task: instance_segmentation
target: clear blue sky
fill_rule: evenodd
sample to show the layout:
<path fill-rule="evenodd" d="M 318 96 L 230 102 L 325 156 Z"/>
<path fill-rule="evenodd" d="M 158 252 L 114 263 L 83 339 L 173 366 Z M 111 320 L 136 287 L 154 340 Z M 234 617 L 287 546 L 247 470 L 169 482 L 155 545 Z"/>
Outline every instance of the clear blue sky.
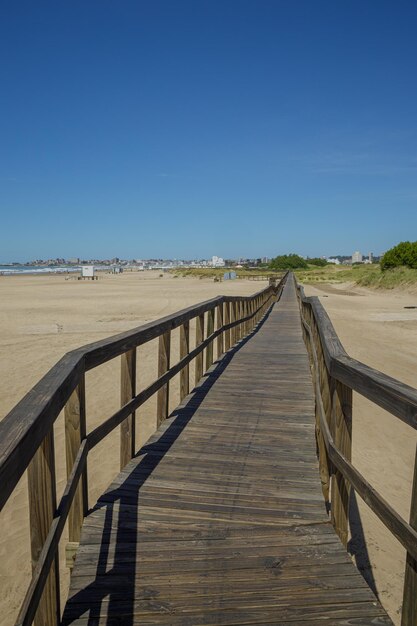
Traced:
<path fill-rule="evenodd" d="M 372 250 L 376 254 L 403 239 L 417 239 L 417 2 L 377 0 L 188 0 L 80 0 L 25 2 L 5 0 L 0 9 L 1 94 L 0 103 L 0 262 L 61 256 L 124 257 L 269 256 L 291 251 L 312 255 Z"/>

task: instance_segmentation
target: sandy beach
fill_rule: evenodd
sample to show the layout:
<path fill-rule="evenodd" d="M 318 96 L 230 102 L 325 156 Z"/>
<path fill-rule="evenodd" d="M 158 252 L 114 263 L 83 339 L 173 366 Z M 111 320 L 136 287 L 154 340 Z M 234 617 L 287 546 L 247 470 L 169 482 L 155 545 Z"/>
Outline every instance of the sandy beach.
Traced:
<path fill-rule="evenodd" d="M 98 281 L 81 281 L 61 275 L 24 275 L 0 277 L 0 418 L 4 417 L 31 387 L 69 350 L 132 328 L 220 294 L 248 295 L 265 287 L 268 283 L 240 280 L 217 283 L 211 279 L 175 278 L 167 273 L 160 279 L 160 272 L 128 272 L 118 275 L 100 273 Z M 30 577 L 30 551 L 26 475 L 0 514 L 0 624 L 13 624 Z M 86 374 L 87 425 L 91 430 L 120 407 L 120 359 L 116 359 Z M 89 456 L 89 499 L 91 507 L 119 470 L 119 434 L 118 430 L 106 438 Z M 157 339 L 138 349 L 137 374 L 137 389 L 142 389 L 157 377 Z M 137 413 L 137 447 L 143 444 L 156 429 L 156 398 L 148 401 Z M 59 496 L 63 491 L 66 474 L 63 417 L 61 414 L 55 424 L 55 447 Z M 171 411 L 179 402 L 179 381 L 177 377 L 172 380 L 170 395 Z M 172 333 L 172 363 L 178 360 L 179 334 L 177 330 Z M 60 569 L 64 601 L 67 590 L 68 570 L 64 566 Z M 65 533 L 61 545 L 61 558 L 66 541 Z M 195 339 L 191 323 L 191 342 Z M 194 371 L 190 366 L 190 381 Z"/>
<path fill-rule="evenodd" d="M 167 273 L 161 279 L 158 272 L 135 273 L 116 275 L 102 274 L 97 282 L 79 281 L 61 276 L 24 276 L 0 277 L 0 417 L 4 416 L 56 361 L 68 350 L 131 328 L 219 294 L 249 295 L 267 285 L 263 282 L 231 281 L 216 283 L 209 279 L 175 278 Z M 403 308 L 417 303 L 417 294 L 376 292 L 341 285 L 305 288 L 307 295 L 318 295 L 329 313 L 344 346 L 352 356 L 413 386 L 417 386 L 417 310 Z M 409 427 L 355 395 L 353 427 L 353 461 L 365 476 L 404 517 L 408 520 L 416 435 Z M 29 538 L 26 477 L 24 478 L 0 515 L 1 532 L 0 547 L 0 624 L 11 623 L 18 609 L 30 576 Z M 354 520 L 356 529 L 362 526 L 369 563 L 365 563 L 363 546 L 358 564 L 364 571 L 392 618 L 398 623 L 404 565 L 404 550 L 367 508 L 358 502 L 359 513 Z M 116 359 L 87 374 L 87 411 L 88 429 L 93 428 L 119 407 L 120 360 Z M 118 471 L 119 457 L 118 432 L 114 432 L 89 457 L 89 497 L 91 506 Z M 139 391 L 155 378 L 157 346 L 154 340 L 138 350 L 137 382 Z M 151 400 L 138 411 L 138 448 L 155 429 L 155 401 Z M 65 479 L 65 458 L 63 420 L 61 415 L 56 422 L 55 433 L 58 485 L 58 495 L 62 491 Z M 178 403 L 178 381 L 174 378 L 170 400 L 171 409 Z M 173 333 L 173 361 L 178 359 L 178 335 Z M 68 572 L 62 567 L 63 598 L 66 592 Z"/>

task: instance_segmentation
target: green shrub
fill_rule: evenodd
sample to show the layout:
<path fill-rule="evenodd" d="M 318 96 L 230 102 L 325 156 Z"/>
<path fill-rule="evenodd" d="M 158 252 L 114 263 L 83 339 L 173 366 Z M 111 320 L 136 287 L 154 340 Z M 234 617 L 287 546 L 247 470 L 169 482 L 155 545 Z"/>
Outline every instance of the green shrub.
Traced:
<path fill-rule="evenodd" d="M 402 266 L 411 268 L 412 269 L 417 269 L 417 241 L 413 242 L 405 241 L 407 242 L 402 242 L 392 248 L 385 253 L 381 259 L 380 264 L 382 271 Z"/>
<path fill-rule="evenodd" d="M 278 256 L 272 259 L 269 266 L 272 269 L 277 270 L 308 269 L 308 264 L 304 259 L 298 255 L 291 253 L 292 254 L 282 255 Z"/>

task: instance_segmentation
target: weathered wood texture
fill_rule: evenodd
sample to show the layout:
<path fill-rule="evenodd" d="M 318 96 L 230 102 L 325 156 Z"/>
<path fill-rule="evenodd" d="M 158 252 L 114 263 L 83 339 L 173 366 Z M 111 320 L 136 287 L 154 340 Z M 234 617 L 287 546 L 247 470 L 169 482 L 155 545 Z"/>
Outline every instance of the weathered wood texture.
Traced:
<path fill-rule="evenodd" d="M 190 350 L 190 325 L 187 320 L 180 328 L 180 359 L 182 359 L 188 355 Z M 180 402 L 188 395 L 189 391 L 189 364 L 186 364 L 180 373 Z"/>
<path fill-rule="evenodd" d="M 81 381 L 72 394 L 65 408 L 65 434 L 67 478 L 71 475 L 78 452 L 82 441 L 86 436 L 85 390 L 85 380 L 83 376 Z M 87 470 L 84 470 L 71 507 L 68 519 L 68 532 L 69 542 L 79 542 L 84 517 L 87 513 L 88 509 L 88 495 Z"/>
<path fill-rule="evenodd" d="M 195 343 L 196 347 L 200 345 L 204 338 L 204 314 L 200 315 L 196 318 L 196 336 Z M 203 374 L 203 353 L 200 353 L 195 360 L 195 384 L 198 384 Z"/>
<path fill-rule="evenodd" d="M 35 455 L 28 469 L 29 504 L 32 565 L 32 571 L 35 572 L 37 564 L 54 518 L 56 507 L 56 484 L 53 430 L 46 437 Z M 34 620 L 35 626 L 58 625 L 60 618 L 59 571 L 58 555 L 56 552 L 55 561 L 51 568 Z"/>
<path fill-rule="evenodd" d="M 311 624 L 377 626 L 392 624 L 351 561 L 328 520 L 321 491 L 315 445 L 314 397 L 308 360 L 302 336 L 294 285 L 291 280 L 284 289 L 282 299 L 251 337 L 226 354 L 218 366 L 213 368 L 119 475 L 84 522 L 63 622 L 80 626 L 159 625 L 180 626 L 258 624 Z"/>
<path fill-rule="evenodd" d="M 135 348 L 121 355 L 121 406 L 127 404 L 136 394 L 136 350 Z M 133 412 L 120 424 L 120 468 L 122 469 L 133 457 L 136 451 L 135 442 L 135 412 Z"/>
<path fill-rule="evenodd" d="M 408 553 L 406 560 L 402 614 L 402 626 L 415 626 L 417 623 L 417 559 Z M 413 529 L 417 531 L 417 447 L 416 450 L 414 469 L 414 474 L 410 513 L 410 524 Z"/>
<path fill-rule="evenodd" d="M 171 333 L 172 332 L 168 331 L 159 336 L 158 370 L 158 378 L 162 377 L 170 368 L 170 355 Z M 157 392 L 157 427 L 168 417 L 169 407 L 169 381 Z"/>

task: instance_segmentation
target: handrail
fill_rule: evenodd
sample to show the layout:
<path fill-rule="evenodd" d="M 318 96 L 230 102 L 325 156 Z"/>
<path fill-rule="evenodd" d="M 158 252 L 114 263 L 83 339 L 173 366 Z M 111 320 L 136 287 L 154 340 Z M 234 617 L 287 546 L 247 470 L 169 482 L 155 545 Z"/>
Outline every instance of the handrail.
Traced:
<path fill-rule="evenodd" d="M 317 297 L 306 297 L 302 286 L 296 283 L 300 306 L 301 318 L 311 362 L 316 400 L 316 432 L 320 471 L 325 499 L 331 502 L 332 522 L 343 543 L 347 543 L 349 508 L 349 494 L 351 486 L 397 539 L 407 549 L 407 556 L 403 597 L 402 626 L 414 626 L 417 622 L 417 452 L 415 464 L 411 506 L 410 523 L 406 522 L 394 509 L 370 484 L 351 462 L 352 390 L 359 393 L 415 429 L 417 425 L 417 390 L 394 379 L 350 357 L 344 349 L 324 308 Z"/>
<path fill-rule="evenodd" d="M 157 425 L 168 416 L 169 381 L 177 374 L 181 375 L 180 391 L 181 399 L 189 392 L 189 363 L 196 358 L 196 384 L 204 373 L 203 351 L 206 350 L 206 371 L 213 364 L 213 342 L 217 340 L 217 358 L 254 329 L 280 296 L 288 273 L 280 281 L 250 296 L 219 296 L 129 331 L 84 346 L 65 354 L 24 397 L 0 423 L 0 511 L 7 501 L 25 470 L 28 469 L 30 503 L 32 559 L 35 564 L 31 582 L 22 605 L 16 624 L 28 626 L 35 620 L 35 626 L 57 626 L 60 620 L 58 546 L 66 520 L 69 519 L 69 542 L 78 542 L 83 518 L 87 510 L 86 472 L 88 452 L 116 427 L 121 425 L 121 468 L 134 456 L 134 411 L 154 394 L 158 394 Z M 122 356 L 122 407 L 91 432 L 86 433 L 85 398 L 85 372 L 118 356 Z M 158 337 L 159 341 L 158 378 L 145 389 L 135 394 L 136 347 Z M 53 424 L 64 407 L 65 419 L 68 481 L 60 502 L 56 503 L 53 440 Z M 170 332 L 180 327 L 180 361 L 170 368 Z M 189 350 L 189 321 L 196 318 L 196 347 Z M 207 314 L 207 336 L 204 337 L 204 315 Z M 218 325 L 214 330 L 215 317 Z"/>
<path fill-rule="evenodd" d="M 78 383 L 81 375 L 94 368 L 175 328 L 215 307 L 223 304 L 244 301 L 249 302 L 266 293 L 270 293 L 274 288 L 268 287 L 250 296 L 220 296 L 189 307 L 126 332 L 84 346 L 65 354 L 0 422 L 0 483 L 2 487 L 0 494 L 0 512 L 24 471 L 58 415 L 65 405 Z"/>
<path fill-rule="evenodd" d="M 317 323 L 327 367 L 331 375 L 342 383 L 349 384 L 353 390 L 359 393 L 388 411 L 417 430 L 417 389 L 401 382 L 349 356 L 344 349 L 337 335 L 326 311 L 317 296 L 305 297 L 303 288 L 299 286 L 302 301 L 311 306 Z"/>

